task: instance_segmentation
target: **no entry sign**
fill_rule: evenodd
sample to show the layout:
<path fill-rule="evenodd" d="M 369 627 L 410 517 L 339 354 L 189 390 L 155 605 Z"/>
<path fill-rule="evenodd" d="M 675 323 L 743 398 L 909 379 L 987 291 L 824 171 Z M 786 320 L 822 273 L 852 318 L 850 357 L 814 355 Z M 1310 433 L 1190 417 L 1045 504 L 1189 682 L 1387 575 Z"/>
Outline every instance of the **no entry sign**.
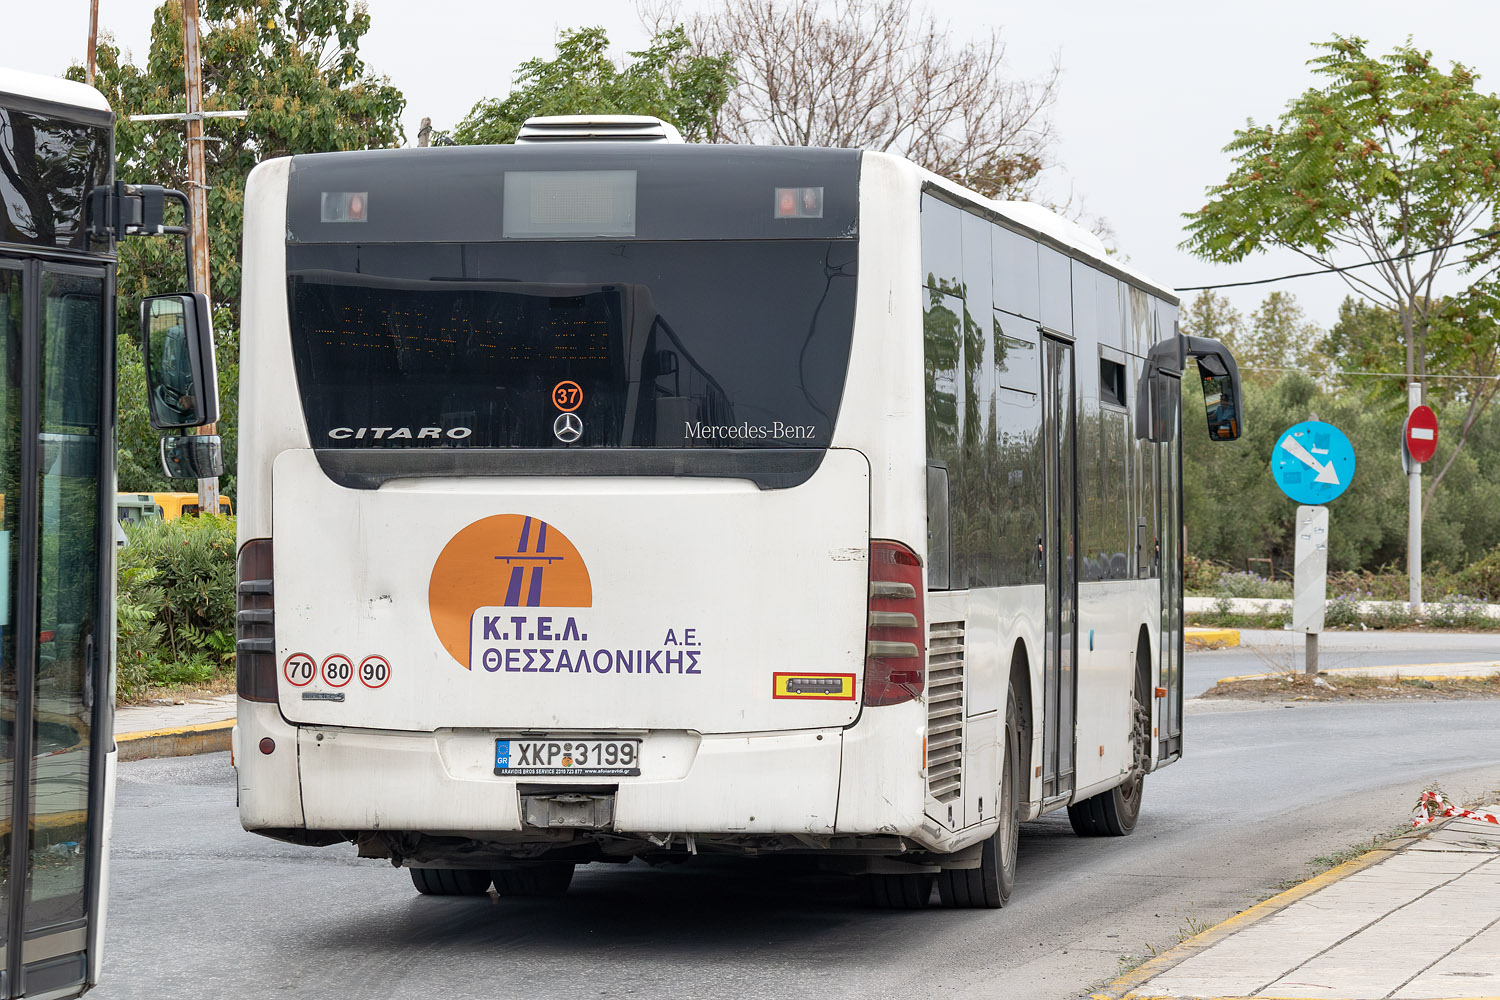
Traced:
<path fill-rule="evenodd" d="M 1419 405 L 1410 411 L 1404 429 L 1404 441 L 1411 458 L 1418 463 L 1428 462 L 1434 456 L 1437 440 L 1437 419 L 1433 410 L 1426 405 Z"/>

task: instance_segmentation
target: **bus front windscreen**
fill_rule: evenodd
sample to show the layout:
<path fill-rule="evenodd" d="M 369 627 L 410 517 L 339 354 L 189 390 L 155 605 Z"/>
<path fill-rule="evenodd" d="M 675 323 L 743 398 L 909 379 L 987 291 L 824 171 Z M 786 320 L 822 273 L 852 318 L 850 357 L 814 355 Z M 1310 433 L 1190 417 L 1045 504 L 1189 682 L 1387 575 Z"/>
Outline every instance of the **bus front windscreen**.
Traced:
<path fill-rule="evenodd" d="M 646 448 L 822 449 L 828 446 L 844 387 L 854 318 L 856 241 L 800 240 L 629 242 L 538 241 L 477 244 L 294 245 L 287 248 L 293 353 L 309 434 L 316 449 L 475 449 Z"/>

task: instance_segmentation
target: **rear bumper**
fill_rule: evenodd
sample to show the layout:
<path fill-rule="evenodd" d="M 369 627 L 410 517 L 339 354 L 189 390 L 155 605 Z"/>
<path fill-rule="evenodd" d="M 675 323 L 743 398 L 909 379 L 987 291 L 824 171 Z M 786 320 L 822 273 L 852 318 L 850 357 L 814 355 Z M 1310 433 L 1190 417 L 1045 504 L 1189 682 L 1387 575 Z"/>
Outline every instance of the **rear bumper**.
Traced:
<path fill-rule="evenodd" d="M 708 736 L 676 730 L 643 734 L 641 776 L 615 779 L 512 778 L 493 774 L 495 733 L 481 730 L 441 730 L 433 734 L 289 725 L 274 706 L 241 701 L 235 740 L 242 825 L 248 830 L 401 831 L 482 838 L 487 834 L 524 834 L 521 787 L 556 789 L 572 784 L 614 790 L 613 832 L 630 834 L 783 835 L 818 837 L 872 834 L 920 836 L 924 785 L 920 769 L 920 706 L 894 706 L 867 713 L 855 727 L 761 734 Z M 268 734 L 277 742 L 270 755 L 258 753 L 257 742 Z"/>

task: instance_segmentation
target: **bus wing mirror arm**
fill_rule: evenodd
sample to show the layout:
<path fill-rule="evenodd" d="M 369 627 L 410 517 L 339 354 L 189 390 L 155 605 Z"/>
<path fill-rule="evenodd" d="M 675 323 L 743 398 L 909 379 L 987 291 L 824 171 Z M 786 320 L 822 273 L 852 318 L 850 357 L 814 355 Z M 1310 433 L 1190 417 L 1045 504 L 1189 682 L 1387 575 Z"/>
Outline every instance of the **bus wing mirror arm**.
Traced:
<path fill-rule="evenodd" d="M 100 185 L 89 192 L 86 215 L 88 232 L 94 237 L 118 240 L 127 236 L 150 235 L 182 235 L 184 239 L 187 291 L 194 291 L 192 232 L 189 200 L 183 192 L 158 185 L 138 185 L 117 181 L 112 185 Z M 166 199 L 177 201 L 183 206 L 184 226 L 164 225 Z"/>

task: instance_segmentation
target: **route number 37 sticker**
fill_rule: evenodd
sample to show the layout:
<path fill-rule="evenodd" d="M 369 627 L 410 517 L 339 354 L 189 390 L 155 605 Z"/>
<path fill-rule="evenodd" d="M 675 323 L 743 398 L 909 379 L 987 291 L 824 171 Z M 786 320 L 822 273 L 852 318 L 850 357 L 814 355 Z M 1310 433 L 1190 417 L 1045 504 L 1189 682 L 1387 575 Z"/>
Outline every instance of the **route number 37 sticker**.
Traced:
<path fill-rule="evenodd" d="M 563 412 L 574 412 L 582 403 L 582 390 L 576 381 L 566 380 L 558 383 L 552 391 L 552 400 L 556 408 Z"/>

